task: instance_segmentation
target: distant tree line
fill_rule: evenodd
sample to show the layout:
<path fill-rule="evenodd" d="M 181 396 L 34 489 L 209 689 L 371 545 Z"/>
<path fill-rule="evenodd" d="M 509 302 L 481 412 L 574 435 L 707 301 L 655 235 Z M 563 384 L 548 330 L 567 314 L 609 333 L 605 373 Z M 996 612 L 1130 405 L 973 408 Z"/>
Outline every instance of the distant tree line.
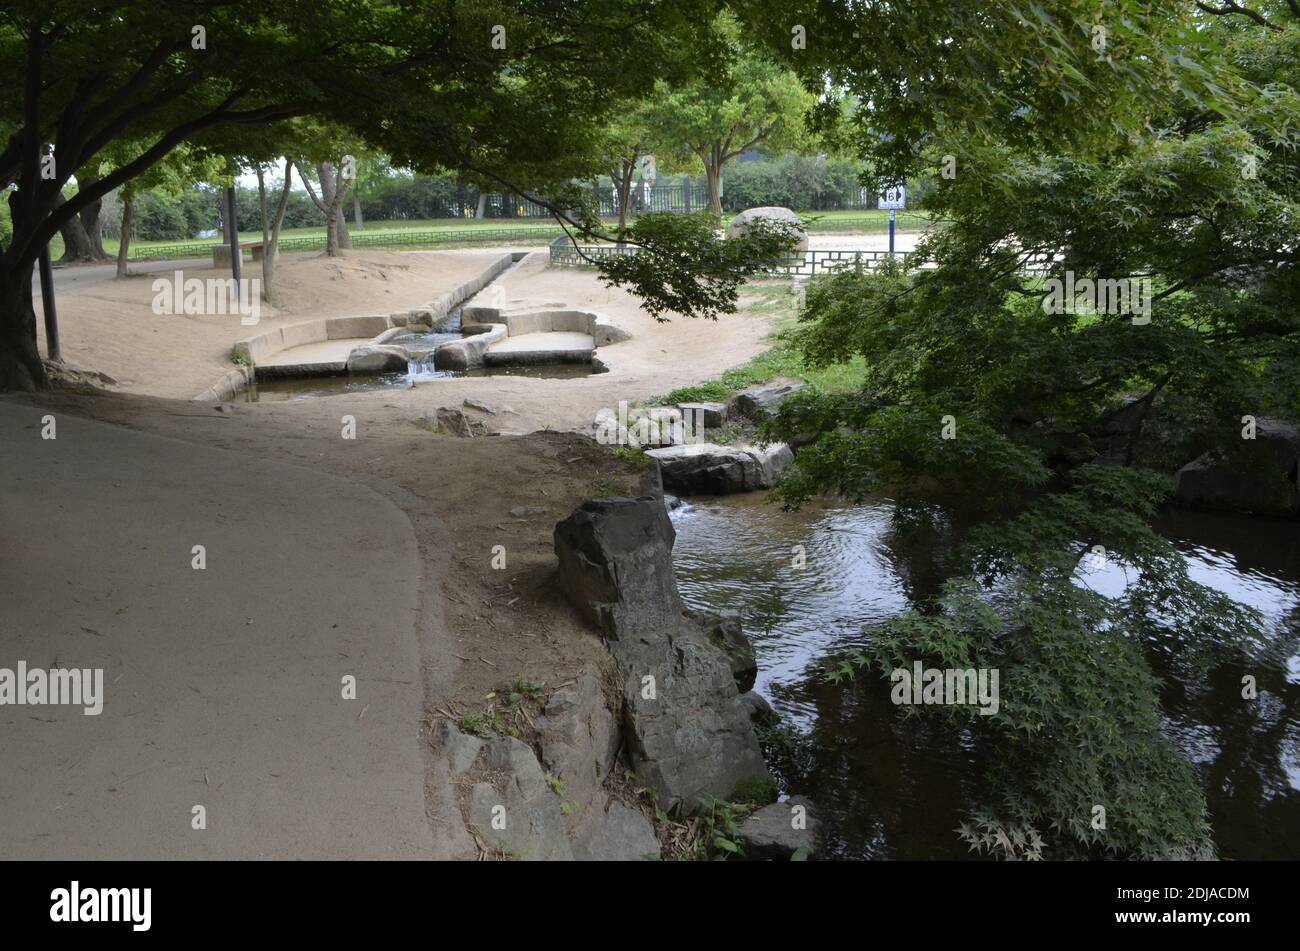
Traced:
<path fill-rule="evenodd" d="M 861 164 L 847 160 L 788 153 L 782 156 L 733 163 L 724 181 L 722 202 L 725 211 L 732 214 L 753 206 L 778 205 L 806 212 L 872 207 L 871 194 L 864 195 L 858 180 Z M 479 203 L 480 189 L 453 176 L 396 175 L 381 180 L 357 197 L 363 221 L 370 223 L 462 217 L 491 217 L 514 216 L 515 201 Z M 185 240 L 221 229 L 222 188 L 212 185 L 203 185 L 177 193 L 161 190 L 144 192 L 134 199 L 133 238 L 144 241 Z M 283 227 L 287 229 L 324 226 L 324 215 L 300 188 L 289 194 Z M 260 207 L 256 188 L 237 188 L 237 221 L 242 232 L 256 232 L 260 227 Z M 111 198 L 106 201 L 101 220 L 103 238 L 120 238 L 121 205 Z M 684 175 L 659 175 L 655 182 L 661 186 L 681 186 Z M 613 186 L 609 178 L 604 175 L 595 186 L 605 194 Z M 10 226 L 6 215 L 0 210 L 0 235 Z M 355 219 L 356 207 L 349 201 L 349 217 Z M 919 200 L 920 192 L 914 189 L 911 200 Z"/>

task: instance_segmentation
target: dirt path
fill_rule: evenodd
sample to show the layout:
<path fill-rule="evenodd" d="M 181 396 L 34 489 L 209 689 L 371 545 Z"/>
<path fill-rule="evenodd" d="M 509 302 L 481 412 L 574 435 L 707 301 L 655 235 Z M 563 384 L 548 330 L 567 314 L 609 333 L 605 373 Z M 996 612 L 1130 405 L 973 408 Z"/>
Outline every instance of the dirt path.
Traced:
<path fill-rule="evenodd" d="M 390 501 L 360 485 L 314 470 L 146 434 L 58 413 L 56 439 L 42 439 L 42 410 L 0 400 L 0 439 L 13 450 L 0 456 L 0 600 L 6 607 L 0 638 L 0 668 L 103 668 L 102 714 L 87 717 L 80 706 L 0 706 L 0 854 L 7 858 L 414 858 L 434 851 L 422 790 L 420 653 L 433 661 L 447 653 L 446 633 L 430 624 L 417 629 L 421 567 L 410 522 Z M 206 829 L 192 828 L 194 806 L 206 809 Z M 356 699 L 344 699 L 342 679 L 356 678 Z M 193 546 L 202 544 L 205 568 L 195 570 Z"/>

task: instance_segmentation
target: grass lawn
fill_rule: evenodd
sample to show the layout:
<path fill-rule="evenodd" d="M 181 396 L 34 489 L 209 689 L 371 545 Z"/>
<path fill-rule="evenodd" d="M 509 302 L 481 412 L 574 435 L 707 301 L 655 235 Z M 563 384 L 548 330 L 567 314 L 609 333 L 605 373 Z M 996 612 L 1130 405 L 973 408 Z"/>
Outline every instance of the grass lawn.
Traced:
<path fill-rule="evenodd" d="M 865 377 L 866 367 L 864 358 L 856 357 L 847 363 L 821 368 L 807 367 L 789 339 L 797 324 L 796 298 L 787 284 L 756 284 L 750 288 L 751 297 L 745 308 L 750 313 L 773 313 L 777 315 L 778 329 L 770 338 L 773 346 L 747 364 L 724 372 L 718 379 L 677 389 L 667 394 L 644 401 L 644 405 L 674 405 L 681 402 L 715 401 L 724 402 L 739 390 L 779 378 L 791 378 L 803 381 L 825 392 L 850 392 L 859 389 Z"/>
<path fill-rule="evenodd" d="M 406 231 L 437 232 L 472 231 L 482 229 L 494 231 L 524 231 L 521 240 L 543 240 L 527 233 L 546 228 L 557 234 L 561 233 L 559 226 L 549 218 L 500 218 L 472 219 L 454 218 L 368 222 L 360 233 L 353 227 L 351 233 L 370 235 L 397 233 Z M 873 232 L 888 229 L 888 212 L 873 210 L 848 210 L 844 211 L 812 211 L 798 212 L 803 217 L 811 220 L 809 230 L 814 233 L 852 230 Z M 217 239 L 170 239 L 153 241 L 132 241 L 133 251 L 197 242 L 217 243 Z M 323 237 L 324 226 L 283 229 L 281 238 L 304 237 Z M 915 227 L 923 214 L 918 212 L 900 212 L 899 228 Z M 260 229 L 253 231 L 240 231 L 240 243 L 260 241 L 262 236 Z M 51 242 L 51 255 L 56 262 L 63 253 L 63 243 L 60 235 Z M 103 245 L 110 257 L 115 257 L 118 251 L 118 240 L 105 237 Z M 608 226 L 616 225 L 616 219 L 603 219 Z"/>

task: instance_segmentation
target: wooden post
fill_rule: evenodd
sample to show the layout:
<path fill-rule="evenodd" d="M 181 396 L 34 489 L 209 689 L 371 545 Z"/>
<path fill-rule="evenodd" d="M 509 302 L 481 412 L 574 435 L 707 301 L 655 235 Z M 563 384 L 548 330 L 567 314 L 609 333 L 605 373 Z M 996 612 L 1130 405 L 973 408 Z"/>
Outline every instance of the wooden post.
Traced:
<path fill-rule="evenodd" d="M 50 253 L 48 243 L 41 251 L 39 259 L 39 277 L 41 289 L 47 345 L 47 353 L 49 361 L 58 361 L 61 357 Z"/>
<path fill-rule="evenodd" d="M 235 188 L 231 186 L 226 189 L 227 216 L 232 275 L 235 282 L 235 299 L 237 306 L 240 302 L 241 284 L 241 256 L 239 242 L 236 195 Z"/>

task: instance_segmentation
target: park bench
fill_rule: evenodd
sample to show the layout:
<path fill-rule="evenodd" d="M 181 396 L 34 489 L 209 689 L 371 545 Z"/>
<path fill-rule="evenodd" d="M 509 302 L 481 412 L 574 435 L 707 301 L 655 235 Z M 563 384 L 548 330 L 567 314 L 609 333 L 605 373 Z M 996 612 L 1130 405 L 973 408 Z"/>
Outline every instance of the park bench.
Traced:
<path fill-rule="evenodd" d="M 213 245 L 212 251 L 214 268 L 229 268 L 231 263 L 230 256 L 230 249 L 228 244 Z M 241 251 L 247 249 L 251 251 L 251 257 L 254 262 L 261 262 L 264 252 L 264 243 L 260 241 L 240 243 Z"/>

